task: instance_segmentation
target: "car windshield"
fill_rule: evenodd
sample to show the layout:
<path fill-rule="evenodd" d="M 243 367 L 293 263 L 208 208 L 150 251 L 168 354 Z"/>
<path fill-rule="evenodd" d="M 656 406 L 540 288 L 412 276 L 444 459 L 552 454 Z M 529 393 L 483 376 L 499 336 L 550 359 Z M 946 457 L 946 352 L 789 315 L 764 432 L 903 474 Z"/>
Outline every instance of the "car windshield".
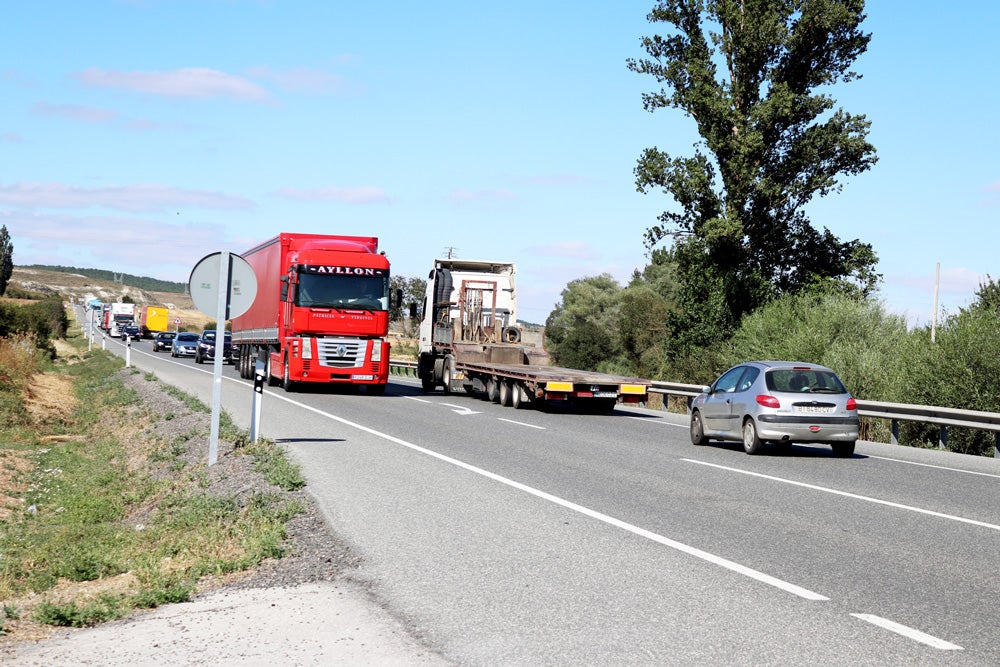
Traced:
<path fill-rule="evenodd" d="M 165 339 L 170 339 L 174 338 L 177 334 L 170 332 L 172 333 L 161 333 L 157 335 L 158 338 Z"/>
<path fill-rule="evenodd" d="M 198 340 L 198 336 L 193 333 L 182 333 L 177 336 L 177 341 L 183 341 L 192 342 Z"/>
<path fill-rule="evenodd" d="M 797 393 L 801 392 L 824 393 L 848 393 L 838 376 L 833 371 L 820 369 L 807 369 L 789 368 L 787 369 L 776 369 L 766 373 L 766 383 L 769 390 L 779 392 L 788 392 Z"/>

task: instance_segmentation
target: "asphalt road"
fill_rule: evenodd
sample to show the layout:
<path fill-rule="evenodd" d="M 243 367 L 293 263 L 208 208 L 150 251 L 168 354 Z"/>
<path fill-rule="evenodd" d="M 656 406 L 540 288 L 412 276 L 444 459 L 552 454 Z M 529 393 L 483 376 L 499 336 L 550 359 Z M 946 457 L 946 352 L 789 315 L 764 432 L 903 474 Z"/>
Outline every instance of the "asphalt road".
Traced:
<path fill-rule="evenodd" d="M 365 558 L 359 578 L 369 583 L 379 605 L 406 622 L 446 659 L 465 665 L 530 664 L 780 664 L 871 665 L 1000 664 L 1000 584 L 994 560 L 1000 551 L 1000 461 L 861 442 L 853 459 L 834 459 L 827 448 L 795 446 L 789 453 L 748 457 L 735 445 L 691 446 L 684 417 L 639 409 L 620 409 L 608 417 L 507 409 L 466 395 L 423 394 L 414 380 L 394 379 L 384 397 L 332 392 L 290 393 L 268 387 L 263 398 L 261 432 L 285 445 L 302 466 L 311 490 L 332 524 Z M 145 340 L 129 353 L 133 364 L 211 404 L 212 367 L 153 353 Z M 252 396 L 248 385 L 227 365 L 222 386 L 222 404 L 237 423 L 248 426 Z"/>

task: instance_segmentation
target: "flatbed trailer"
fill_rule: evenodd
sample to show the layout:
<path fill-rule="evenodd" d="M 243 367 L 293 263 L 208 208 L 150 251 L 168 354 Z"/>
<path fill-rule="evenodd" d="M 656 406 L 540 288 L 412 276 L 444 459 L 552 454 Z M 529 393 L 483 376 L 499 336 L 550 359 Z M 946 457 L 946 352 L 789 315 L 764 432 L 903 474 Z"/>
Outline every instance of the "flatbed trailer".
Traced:
<path fill-rule="evenodd" d="M 455 362 L 451 385 L 446 391 L 453 390 L 458 384 L 468 393 L 482 392 L 488 400 L 517 409 L 533 405 L 565 404 L 609 414 L 619 402 L 626 404 L 642 404 L 648 399 L 648 386 L 645 380 L 628 377 L 553 366 Z"/>

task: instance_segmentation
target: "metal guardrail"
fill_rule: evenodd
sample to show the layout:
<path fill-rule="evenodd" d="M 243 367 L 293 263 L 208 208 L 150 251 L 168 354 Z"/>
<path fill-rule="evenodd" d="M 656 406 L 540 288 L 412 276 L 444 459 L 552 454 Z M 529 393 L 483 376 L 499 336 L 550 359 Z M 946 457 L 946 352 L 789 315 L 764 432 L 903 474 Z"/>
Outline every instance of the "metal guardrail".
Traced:
<path fill-rule="evenodd" d="M 390 360 L 390 375 L 413 377 L 417 377 L 417 362 L 397 360 Z"/>
<path fill-rule="evenodd" d="M 941 407 L 871 401 L 857 399 L 859 417 L 890 419 L 891 443 L 898 444 L 899 425 L 900 421 L 912 421 L 938 425 L 940 429 L 938 447 L 944 450 L 947 445 L 947 430 L 948 426 L 991 431 L 995 434 L 994 457 L 1000 458 L 1000 413 L 985 412 Z M 649 392 L 691 398 L 698 395 L 703 389 L 703 385 L 658 381 L 651 381 Z M 417 377 L 417 363 L 408 361 L 390 361 L 390 372 L 394 375 Z"/>

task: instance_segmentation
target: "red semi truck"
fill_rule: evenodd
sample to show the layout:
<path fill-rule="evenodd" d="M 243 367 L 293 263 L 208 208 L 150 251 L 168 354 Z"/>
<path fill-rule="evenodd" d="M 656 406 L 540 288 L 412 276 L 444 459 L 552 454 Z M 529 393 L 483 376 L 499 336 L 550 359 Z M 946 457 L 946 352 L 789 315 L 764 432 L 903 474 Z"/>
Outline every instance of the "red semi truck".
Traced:
<path fill-rule="evenodd" d="M 254 271 L 257 283 L 257 296 L 247 312 L 231 321 L 233 344 L 237 349 L 237 364 L 242 378 L 253 378 L 255 361 L 262 352 L 266 365 L 265 376 L 270 386 L 282 385 L 286 391 L 293 391 L 298 383 L 362 385 L 372 394 L 384 394 L 390 370 L 388 331 L 390 300 L 390 266 L 385 254 L 378 251 L 378 239 L 374 237 L 304 234 L 285 232 L 241 254 Z"/>

